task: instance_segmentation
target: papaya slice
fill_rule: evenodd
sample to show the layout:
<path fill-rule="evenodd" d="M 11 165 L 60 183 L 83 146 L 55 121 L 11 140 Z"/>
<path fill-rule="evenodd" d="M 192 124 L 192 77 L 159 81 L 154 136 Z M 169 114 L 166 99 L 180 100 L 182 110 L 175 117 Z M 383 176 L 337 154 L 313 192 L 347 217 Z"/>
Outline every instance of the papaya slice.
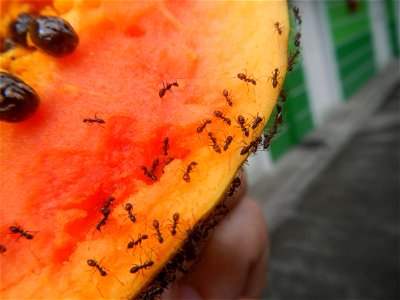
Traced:
<path fill-rule="evenodd" d="M 215 220 L 226 213 L 226 203 L 240 186 L 240 179 L 234 178 L 247 157 L 263 145 L 261 135 L 278 97 L 286 71 L 289 28 L 287 6 L 285 1 L 86 1 L 73 0 L 52 2 L 18 1 L 2 1 L 1 39 L 8 37 L 10 24 L 21 12 L 58 17 L 69 22 L 79 36 L 79 44 L 73 53 L 64 57 L 52 57 L 35 48 L 27 33 L 27 47 L 17 45 L 1 54 L 1 70 L 15 75 L 31 86 L 40 97 L 40 107 L 32 117 L 21 123 L 1 123 L 1 172 L 0 243 L 2 248 L 0 260 L 2 298 L 38 298 L 44 295 L 48 298 L 126 298 L 155 296 L 185 268 L 185 263 L 196 258 L 198 244 L 215 224 Z"/>

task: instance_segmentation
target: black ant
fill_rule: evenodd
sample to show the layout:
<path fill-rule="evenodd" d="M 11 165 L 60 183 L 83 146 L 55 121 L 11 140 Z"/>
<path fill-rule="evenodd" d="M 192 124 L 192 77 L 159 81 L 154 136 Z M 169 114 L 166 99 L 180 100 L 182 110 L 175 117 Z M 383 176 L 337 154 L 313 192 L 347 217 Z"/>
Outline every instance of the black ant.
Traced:
<path fill-rule="evenodd" d="M 96 114 L 94 119 L 92 118 L 87 118 L 83 119 L 83 122 L 86 123 L 92 123 L 105 124 L 105 121 L 104 120 L 97 117 L 97 116 Z"/>
<path fill-rule="evenodd" d="M 130 269 L 130 273 L 136 273 L 142 269 L 146 269 L 149 268 L 154 265 L 154 262 L 152 261 L 148 261 L 146 262 L 142 265 L 135 265 Z"/>
<path fill-rule="evenodd" d="M 283 89 L 280 91 L 280 95 L 279 95 L 281 99 L 282 103 L 286 102 L 287 98 L 286 99 L 286 95 Z"/>
<path fill-rule="evenodd" d="M 18 238 L 20 237 L 24 237 L 29 240 L 33 239 L 35 237 L 32 234 L 28 233 L 30 231 L 25 231 L 21 228 L 18 226 L 10 226 L 9 229 L 13 234 L 20 234 Z"/>
<path fill-rule="evenodd" d="M 88 259 L 87 262 L 87 263 L 90 267 L 94 267 L 99 271 L 100 275 L 104 277 L 105 276 L 107 275 L 107 272 L 99 265 L 97 261 L 92 259 Z"/>
<path fill-rule="evenodd" d="M 240 187 L 241 185 L 241 179 L 238 177 L 236 177 L 232 182 L 227 193 L 228 196 L 233 196 L 234 192 L 235 194 L 236 189 Z"/>
<path fill-rule="evenodd" d="M 107 224 L 106 223 L 106 222 L 108 218 L 108 215 L 107 215 L 105 216 L 104 216 L 96 226 L 96 229 L 101 232 L 101 227 Z"/>
<path fill-rule="evenodd" d="M 299 26 L 302 24 L 302 19 L 300 14 L 300 10 L 299 7 L 295 6 L 293 8 L 293 13 L 296 20 Z"/>
<path fill-rule="evenodd" d="M 294 38 L 294 43 L 296 47 L 299 47 L 300 46 L 301 34 L 300 32 L 297 32 Z"/>
<path fill-rule="evenodd" d="M 129 249 L 133 248 L 133 247 L 138 245 L 141 244 L 142 241 L 148 239 L 148 236 L 146 234 L 140 235 L 142 234 L 139 234 L 138 238 L 136 241 L 132 240 L 132 241 L 128 243 L 127 248 Z"/>
<path fill-rule="evenodd" d="M 254 131 L 258 126 L 263 120 L 263 118 L 262 118 L 257 115 L 252 122 L 252 125 L 251 127 Z"/>
<path fill-rule="evenodd" d="M 4 253 L 8 250 L 7 249 L 4 245 L 0 245 L 0 253 Z"/>
<path fill-rule="evenodd" d="M 162 99 L 166 92 L 166 91 L 170 90 L 171 92 L 172 86 L 174 86 L 179 87 L 178 83 L 176 81 L 172 83 L 166 83 L 166 86 L 163 81 L 163 87 L 164 88 L 160 89 L 159 94 L 160 99 L 161 97 Z"/>
<path fill-rule="evenodd" d="M 254 153 L 258 150 L 258 145 L 262 142 L 262 138 L 261 137 L 257 137 L 252 141 L 250 142 L 248 146 L 245 147 L 241 150 L 240 155 L 244 155 L 250 152 L 250 151 Z"/>
<path fill-rule="evenodd" d="M 201 133 L 206 127 L 207 125 L 212 123 L 213 122 L 209 119 L 204 120 L 202 123 L 203 124 L 198 127 L 197 127 L 196 131 L 197 129 L 197 133 Z"/>
<path fill-rule="evenodd" d="M 249 82 L 253 84 L 254 85 L 256 85 L 256 80 L 252 78 L 248 78 L 246 74 L 242 73 L 238 73 L 237 76 L 239 79 L 247 83 Z"/>
<path fill-rule="evenodd" d="M 214 111 L 214 116 L 221 119 L 222 120 L 230 126 L 231 125 L 231 121 L 230 119 L 225 117 L 225 116 L 222 112 L 217 110 L 218 111 Z"/>
<path fill-rule="evenodd" d="M 187 167 L 186 171 L 183 176 L 184 181 L 189 182 L 190 182 L 190 172 L 192 172 L 193 168 L 193 167 L 197 165 L 197 162 L 193 161 L 187 166 Z"/>
<path fill-rule="evenodd" d="M 178 225 L 179 219 L 179 213 L 174 213 L 172 218 L 173 220 L 172 228 L 171 230 L 171 234 L 173 237 L 176 233 L 177 223 Z"/>
<path fill-rule="evenodd" d="M 273 72 L 272 71 L 272 76 L 268 78 L 271 78 L 272 80 L 272 84 L 273 88 L 277 88 L 276 87 L 278 84 L 278 76 L 280 72 L 278 68 L 275 68 Z"/>
<path fill-rule="evenodd" d="M 227 150 L 229 146 L 232 142 L 233 141 L 233 137 L 232 136 L 228 136 L 226 139 L 225 143 L 223 147 L 223 150 L 226 151 L 227 151 Z"/>
<path fill-rule="evenodd" d="M 125 207 L 123 208 L 128 212 L 129 218 L 134 224 L 136 222 L 136 218 L 134 214 L 132 213 L 133 205 L 130 203 L 126 203 Z"/>
<path fill-rule="evenodd" d="M 245 124 L 246 123 L 245 118 L 241 115 L 239 115 L 237 121 L 240 126 L 241 129 L 244 133 L 247 138 L 249 135 L 249 131 Z"/>
<path fill-rule="evenodd" d="M 140 168 L 144 171 L 144 175 L 145 175 L 151 179 L 151 180 L 156 181 L 157 181 L 157 178 L 153 173 L 152 169 L 148 170 L 145 166 L 143 166 Z"/>
<path fill-rule="evenodd" d="M 153 220 L 153 227 L 156 231 L 156 232 L 158 239 L 159 243 L 163 243 L 164 240 L 161 234 L 160 230 L 160 226 L 158 220 Z"/>
<path fill-rule="evenodd" d="M 163 142 L 163 154 L 164 156 L 168 156 L 169 144 L 169 138 L 167 137 L 166 136 Z"/>
<path fill-rule="evenodd" d="M 282 27 L 280 27 L 280 23 L 279 22 L 275 22 L 274 25 L 275 28 L 279 35 L 283 34 L 282 33 Z"/>
<path fill-rule="evenodd" d="M 233 104 L 231 97 L 228 91 L 227 90 L 223 90 L 223 92 L 222 93 L 226 100 L 229 106 L 232 106 Z"/>
<path fill-rule="evenodd" d="M 209 131 L 208 135 L 211 140 L 213 144 L 213 150 L 218 153 L 222 153 L 221 152 L 220 146 L 217 144 L 217 140 L 211 131 L 210 133 Z"/>
<path fill-rule="evenodd" d="M 287 69 L 288 71 L 292 71 L 294 66 L 296 62 L 297 61 L 295 61 L 297 57 L 300 53 L 300 51 L 301 50 L 297 49 L 296 50 L 292 52 L 289 56 L 288 61 L 288 65 Z"/>
<path fill-rule="evenodd" d="M 159 164 L 159 161 L 157 157 L 153 162 L 152 166 L 150 170 L 150 173 L 154 174 L 155 171 Z"/>
<path fill-rule="evenodd" d="M 109 215 L 110 213 L 110 208 L 112 204 L 115 199 L 114 197 L 110 197 L 106 202 L 103 207 L 101 207 L 100 211 L 105 217 Z"/>

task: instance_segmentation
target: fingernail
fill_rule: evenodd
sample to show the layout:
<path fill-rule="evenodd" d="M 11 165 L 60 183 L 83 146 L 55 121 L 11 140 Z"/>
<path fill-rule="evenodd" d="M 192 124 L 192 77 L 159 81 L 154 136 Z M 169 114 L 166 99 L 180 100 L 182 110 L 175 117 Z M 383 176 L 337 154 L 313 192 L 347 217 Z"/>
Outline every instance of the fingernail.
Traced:
<path fill-rule="evenodd" d="M 183 285 L 178 289 L 177 298 L 177 299 L 182 300 L 201 300 L 202 298 L 198 292 L 192 287 L 188 285 Z"/>

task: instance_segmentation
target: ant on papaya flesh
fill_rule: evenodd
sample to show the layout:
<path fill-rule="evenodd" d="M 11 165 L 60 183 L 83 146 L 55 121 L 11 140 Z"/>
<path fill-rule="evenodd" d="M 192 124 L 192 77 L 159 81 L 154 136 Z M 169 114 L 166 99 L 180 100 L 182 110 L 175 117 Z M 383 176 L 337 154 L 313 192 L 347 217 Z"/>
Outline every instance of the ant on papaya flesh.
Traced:
<path fill-rule="evenodd" d="M 166 83 L 166 86 L 163 81 L 163 87 L 164 88 L 160 89 L 159 93 L 159 97 L 162 98 L 163 98 L 163 97 L 168 90 L 170 90 L 172 93 L 172 90 L 171 90 L 173 86 L 179 87 L 178 83 L 176 81 L 171 83 Z"/>

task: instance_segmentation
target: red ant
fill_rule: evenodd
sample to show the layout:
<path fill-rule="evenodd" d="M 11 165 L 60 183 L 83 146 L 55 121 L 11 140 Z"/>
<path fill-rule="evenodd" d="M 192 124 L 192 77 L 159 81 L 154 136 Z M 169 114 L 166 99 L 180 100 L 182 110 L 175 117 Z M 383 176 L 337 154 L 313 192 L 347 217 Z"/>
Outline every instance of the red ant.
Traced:
<path fill-rule="evenodd" d="M 136 222 L 136 218 L 134 214 L 132 213 L 133 205 L 131 203 L 127 203 L 124 208 L 128 213 L 129 217 L 130 220 L 134 223 Z"/>
<path fill-rule="evenodd" d="M 302 24 L 302 19 L 300 14 L 300 10 L 299 7 L 295 6 L 293 8 L 293 13 L 296 20 L 299 26 Z"/>
<path fill-rule="evenodd" d="M 250 151 L 254 153 L 258 150 L 258 145 L 262 142 L 262 138 L 261 137 L 257 137 L 252 141 L 250 142 L 248 146 L 245 147 L 241 150 L 240 155 L 244 155 L 248 153 Z"/>
<path fill-rule="evenodd" d="M 178 225 L 179 219 L 179 213 L 174 213 L 172 218 L 173 220 L 172 228 L 171 230 L 171 234 L 173 237 L 176 233 L 177 223 Z"/>
<path fill-rule="evenodd" d="M 17 239 L 21 238 L 19 237 L 24 237 L 29 240 L 33 239 L 35 237 L 31 234 L 27 232 L 31 232 L 29 231 L 25 231 L 21 228 L 18 226 L 10 226 L 9 229 L 13 234 L 20 234 Z"/>
<path fill-rule="evenodd" d="M 104 120 L 97 117 L 97 116 L 96 114 L 94 119 L 90 118 L 87 118 L 83 119 L 83 122 L 86 123 L 92 123 L 105 124 L 105 121 Z"/>
<path fill-rule="evenodd" d="M 227 150 L 229 146 L 232 142 L 233 141 L 233 137 L 232 136 L 228 136 L 226 139 L 225 143 L 223 147 L 223 150 L 226 151 L 227 151 Z"/>
<path fill-rule="evenodd" d="M 103 275 L 103 277 L 107 275 L 107 272 L 99 265 L 97 261 L 93 259 L 89 259 L 88 261 L 87 259 L 87 264 L 91 267 L 95 267 L 99 272 L 102 277 Z"/>
<path fill-rule="evenodd" d="M 190 177 L 189 173 L 192 172 L 193 168 L 193 167 L 197 165 L 197 162 L 193 161 L 187 166 L 187 169 L 183 176 L 184 181 L 189 182 L 190 182 Z"/>
<path fill-rule="evenodd" d="M 136 273 L 142 269 L 146 269 L 149 268 L 154 265 L 154 262 L 152 261 L 148 261 L 143 264 L 141 265 L 135 265 L 130 269 L 130 273 Z"/>
<path fill-rule="evenodd" d="M 228 91 L 227 90 L 223 90 L 223 92 L 222 93 L 226 100 L 229 106 L 232 106 L 233 104 L 231 97 Z"/>
<path fill-rule="evenodd" d="M 273 72 L 272 71 L 272 76 L 268 77 L 272 79 L 272 84 L 273 88 L 277 88 L 276 87 L 278 84 L 278 76 L 280 72 L 278 68 L 275 68 Z M 281 78 L 280 76 L 279 78 Z"/>
<path fill-rule="evenodd" d="M 214 111 L 214 116 L 221 119 L 230 126 L 231 125 L 231 121 L 230 119 L 225 117 L 222 112 L 217 110 L 218 111 Z"/>
<path fill-rule="evenodd" d="M 241 115 L 239 115 L 237 121 L 240 126 L 241 129 L 244 133 L 247 138 L 249 136 L 249 132 L 248 127 L 247 129 L 245 122 L 246 124 L 245 118 Z"/>
<path fill-rule="evenodd" d="M 140 168 L 144 171 L 144 175 L 145 175 L 151 179 L 151 180 L 156 181 L 157 181 L 157 178 L 153 173 L 152 169 L 148 170 L 147 167 L 143 166 Z M 154 166 L 154 163 L 153 164 Z"/>
<path fill-rule="evenodd" d="M 168 156 L 169 145 L 169 141 L 168 137 L 165 137 L 164 141 L 163 142 L 163 154 L 164 156 Z"/>
<path fill-rule="evenodd" d="M 282 27 L 280 27 L 280 23 L 279 22 L 275 22 L 274 25 L 275 28 L 279 35 L 283 34 L 282 33 Z"/>
<path fill-rule="evenodd" d="M 209 131 L 208 135 L 211 140 L 213 144 L 213 150 L 218 153 L 221 153 L 221 150 L 218 144 L 217 145 L 217 140 L 211 131 L 210 133 Z"/>
<path fill-rule="evenodd" d="M 242 73 L 238 73 L 237 76 L 239 79 L 247 83 L 249 82 L 253 84 L 254 85 L 256 85 L 256 80 L 252 78 L 248 78 L 246 74 Z"/>
<path fill-rule="evenodd" d="M 142 241 L 148 239 L 148 236 L 146 234 L 140 235 L 142 234 L 139 234 L 138 238 L 135 242 L 132 238 L 132 241 L 128 243 L 127 248 L 129 249 L 133 248 L 133 247 L 138 245 L 141 244 Z"/>
<path fill-rule="evenodd" d="M 235 194 L 236 189 L 240 187 L 241 185 L 241 179 L 238 177 L 236 177 L 232 182 L 227 193 L 228 196 L 233 196 L 234 192 Z"/>
<path fill-rule="evenodd" d="M 258 114 L 257 115 L 254 119 L 252 123 L 251 129 L 252 128 L 254 131 L 258 126 L 263 120 L 263 118 L 259 117 Z"/>
<path fill-rule="evenodd" d="M 166 86 L 163 81 L 163 87 L 164 88 L 160 89 L 159 94 L 160 99 L 161 97 L 162 99 L 166 92 L 166 91 L 170 90 L 171 92 L 172 86 L 174 86 L 179 87 L 178 83 L 176 81 L 172 83 L 166 83 Z"/>
<path fill-rule="evenodd" d="M 153 227 L 156 231 L 156 232 L 158 239 L 159 243 L 163 243 L 164 240 L 161 234 L 160 230 L 160 226 L 158 220 L 153 220 Z"/>
<path fill-rule="evenodd" d="M 297 57 L 300 53 L 300 51 L 301 50 L 297 49 L 296 50 L 292 52 L 289 56 L 288 61 L 288 65 L 287 69 L 288 71 L 292 71 L 294 66 L 296 62 L 297 61 L 295 61 Z"/>
<path fill-rule="evenodd" d="M 212 123 L 213 122 L 209 119 L 204 120 L 202 123 L 203 124 L 198 127 L 197 127 L 196 131 L 197 129 L 197 133 L 201 133 L 206 127 L 207 125 Z"/>

